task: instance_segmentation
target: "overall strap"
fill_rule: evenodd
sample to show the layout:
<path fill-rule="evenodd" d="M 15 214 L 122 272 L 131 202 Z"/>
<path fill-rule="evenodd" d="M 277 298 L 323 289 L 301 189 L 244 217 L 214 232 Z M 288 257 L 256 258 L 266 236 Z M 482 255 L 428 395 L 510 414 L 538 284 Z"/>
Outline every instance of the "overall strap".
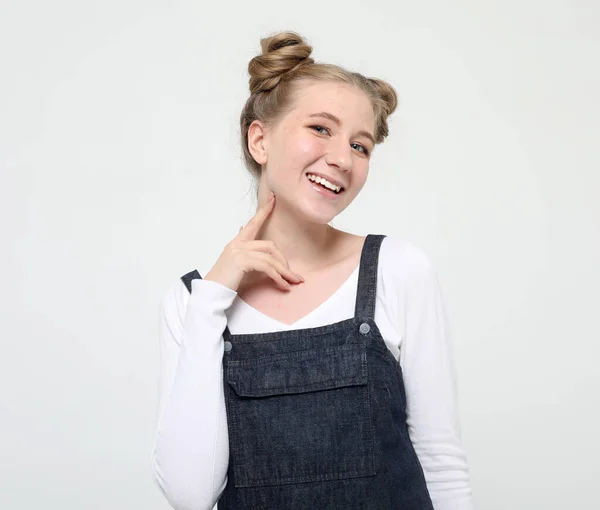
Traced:
<path fill-rule="evenodd" d="M 199 272 L 195 269 L 184 275 L 180 278 L 186 286 L 186 287 L 191 295 L 192 292 L 192 280 L 197 279 L 202 279 L 202 278 Z"/>
<path fill-rule="evenodd" d="M 381 243 L 386 236 L 385 234 L 368 234 L 364 242 L 360 261 L 355 312 L 355 318 L 360 320 L 373 319 L 375 311 L 379 255 Z"/>
<path fill-rule="evenodd" d="M 192 280 L 197 279 L 202 279 L 200 273 L 195 269 L 184 275 L 180 278 L 183 282 L 191 295 L 192 292 Z M 224 336 L 229 336 L 230 332 L 228 327 L 226 324 L 224 332 Z"/>

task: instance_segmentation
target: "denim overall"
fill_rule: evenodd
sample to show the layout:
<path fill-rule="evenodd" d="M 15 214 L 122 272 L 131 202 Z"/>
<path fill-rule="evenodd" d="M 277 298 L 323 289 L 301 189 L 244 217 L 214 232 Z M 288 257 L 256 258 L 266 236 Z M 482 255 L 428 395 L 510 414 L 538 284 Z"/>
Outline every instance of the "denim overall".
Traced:
<path fill-rule="evenodd" d="M 324 326 L 256 334 L 231 334 L 227 326 L 224 331 L 223 378 L 230 452 L 227 484 L 218 503 L 218 510 L 352 510 L 356 509 L 391 510 L 433 510 L 423 471 L 410 439 L 406 423 L 406 400 L 401 367 L 387 347 L 374 320 L 379 251 L 384 235 L 368 234 L 361 255 L 354 317 Z M 181 278 L 191 293 L 191 279 L 202 277 L 194 270 Z"/>

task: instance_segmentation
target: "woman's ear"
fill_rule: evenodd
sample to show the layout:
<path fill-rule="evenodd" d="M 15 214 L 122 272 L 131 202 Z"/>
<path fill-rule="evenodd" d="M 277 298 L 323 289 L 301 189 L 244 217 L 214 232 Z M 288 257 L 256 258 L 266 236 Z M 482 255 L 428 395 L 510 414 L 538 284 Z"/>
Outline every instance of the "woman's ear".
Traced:
<path fill-rule="evenodd" d="M 248 128 L 248 148 L 251 154 L 257 163 L 262 165 L 267 162 L 267 156 L 265 144 L 265 135 L 266 133 L 264 124 L 259 120 L 254 120 Z"/>

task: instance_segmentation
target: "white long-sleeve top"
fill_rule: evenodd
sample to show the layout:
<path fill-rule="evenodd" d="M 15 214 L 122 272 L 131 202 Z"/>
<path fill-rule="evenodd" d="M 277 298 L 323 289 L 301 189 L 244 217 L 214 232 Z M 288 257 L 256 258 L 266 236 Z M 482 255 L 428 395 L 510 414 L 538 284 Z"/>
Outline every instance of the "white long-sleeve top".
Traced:
<path fill-rule="evenodd" d="M 224 329 L 227 324 L 232 334 L 261 333 L 315 327 L 344 320 L 354 315 L 358 278 L 358 267 L 333 295 L 307 315 L 290 326 L 267 316 L 237 297 L 237 292 L 217 282 L 201 279 L 193 280 L 191 295 L 179 277 L 166 291 L 160 303 L 159 338 L 160 365 L 159 370 L 159 397 L 155 441 L 151 456 L 154 479 L 171 506 L 178 510 L 214 510 L 226 485 L 229 454 L 227 421 L 223 388 Z M 406 392 L 407 423 L 411 439 L 423 469 L 435 510 L 473 510 L 467 460 L 461 444 L 456 392 L 456 381 L 451 342 L 438 278 L 428 256 L 411 242 L 389 235 L 382 242 L 379 256 L 375 319 L 388 348 L 401 365 Z M 198 270 L 203 277 L 209 268 Z"/>

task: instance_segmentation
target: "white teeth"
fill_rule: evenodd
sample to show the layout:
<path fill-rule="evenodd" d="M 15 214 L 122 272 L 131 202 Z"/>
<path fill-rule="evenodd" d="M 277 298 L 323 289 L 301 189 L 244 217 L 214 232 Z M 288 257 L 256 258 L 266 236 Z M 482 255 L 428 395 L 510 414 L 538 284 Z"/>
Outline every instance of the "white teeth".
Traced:
<path fill-rule="evenodd" d="M 341 187 L 333 184 L 326 180 L 326 179 L 316 176 L 312 174 L 307 174 L 307 176 L 310 180 L 318 183 L 337 193 L 339 193 L 341 189 Z"/>

